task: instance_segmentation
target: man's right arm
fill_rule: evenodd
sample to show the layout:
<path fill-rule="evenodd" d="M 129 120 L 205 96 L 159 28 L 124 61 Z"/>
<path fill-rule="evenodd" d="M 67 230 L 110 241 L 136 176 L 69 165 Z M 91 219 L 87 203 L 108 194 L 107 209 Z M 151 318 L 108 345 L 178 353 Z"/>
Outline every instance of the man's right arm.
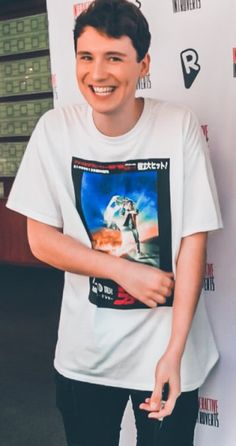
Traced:
<path fill-rule="evenodd" d="M 124 288 L 128 293 L 151 308 L 156 307 L 158 303 L 164 303 L 171 294 L 174 286 L 173 274 L 161 270 L 157 268 L 110 255 L 86 246 L 76 239 L 62 233 L 60 229 L 54 227 L 38 221 L 28 218 L 27 223 L 28 238 L 31 250 L 35 257 L 44 262 L 59 269 L 77 274 L 110 279 L 114 281 Z"/>

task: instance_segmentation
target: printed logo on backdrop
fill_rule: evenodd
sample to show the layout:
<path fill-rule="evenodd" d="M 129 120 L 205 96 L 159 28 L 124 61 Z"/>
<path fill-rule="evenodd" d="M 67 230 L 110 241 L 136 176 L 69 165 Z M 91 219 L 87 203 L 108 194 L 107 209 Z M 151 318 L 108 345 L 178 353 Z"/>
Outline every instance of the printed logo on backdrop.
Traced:
<path fill-rule="evenodd" d="M 205 137 L 207 144 L 209 140 L 208 131 L 208 125 L 201 125 L 202 130 Z"/>
<path fill-rule="evenodd" d="M 199 409 L 198 418 L 197 422 L 200 424 L 210 426 L 217 428 L 220 426 L 218 408 L 218 400 L 200 396 L 199 399 Z"/>
<path fill-rule="evenodd" d="M 236 79 L 236 48 L 233 48 L 233 75 Z"/>
<path fill-rule="evenodd" d="M 141 9 L 142 5 L 142 2 L 139 0 L 130 0 L 130 2 L 136 4 L 134 5 L 138 7 L 138 9 Z"/>
<path fill-rule="evenodd" d="M 152 87 L 151 79 L 150 78 L 150 74 L 149 74 L 145 76 L 141 78 L 140 78 L 137 84 L 136 89 L 138 90 L 151 89 Z"/>
<path fill-rule="evenodd" d="M 191 48 L 185 49 L 187 50 L 182 51 L 180 55 L 184 79 L 184 83 L 186 88 L 189 89 L 192 85 L 198 75 L 200 71 L 201 67 L 198 62 L 199 58 L 198 54 L 196 50 Z"/>
<path fill-rule="evenodd" d="M 137 0 L 135 0 L 135 3 L 138 8 L 141 9 L 141 5 L 142 7 L 141 2 L 142 1 Z"/>
<path fill-rule="evenodd" d="M 203 289 L 206 291 L 215 291 L 215 285 L 214 268 L 214 264 L 212 263 L 206 263 L 205 270 L 205 274 L 203 282 Z"/>
<path fill-rule="evenodd" d="M 74 18 L 77 18 L 81 13 L 83 11 L 88 8 L 88 6 L 93 2 L 91 1 L 86 1 L 86 2 L 74 4 L 73 9 L 74 14 Z"/>
<path fill-rule="evenodd" d="M 201 0 L 172 0 L 174 13 L 183 12 L 191 10 L 201 9 Z"/>

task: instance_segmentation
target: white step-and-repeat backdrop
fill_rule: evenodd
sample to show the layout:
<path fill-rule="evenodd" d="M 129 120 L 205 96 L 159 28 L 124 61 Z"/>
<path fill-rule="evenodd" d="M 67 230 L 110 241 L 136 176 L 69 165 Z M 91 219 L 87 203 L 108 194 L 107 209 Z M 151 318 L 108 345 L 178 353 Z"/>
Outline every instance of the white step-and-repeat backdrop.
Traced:
<path fill-rule="evenodd" d="M 138 86 L 137 95 L 149 96 L 181 103 L 191 107 L 197 113 L 209 146 L 217 183 L 224 222 L 224 230 L 210 235 L 204 285 L 209 314 L 221 355 L 221 359 L 200 391 L 200 406 L 196 437 L 196 446 L 236 446 L 236 424 L 235 420 L 236 400 L 236 357 L 235 350 L 236 328 L 235 256 L 236 246 L 235 238 L 236 228 L 236 149 L 235 145 L 236 105 L 236 0 L 230 0 L 132 0 L 141 9 L 149 21 L 152 34 L 151 56 L 152 60 L 150 75 Z M 91 2 L 71 0 L 47 0 L 53 87 L 55 107 L 82 100 L 77 87 L 75 76 L 75 59 L 73 45 L 73 30 L 75 17 Z M 135 433 L 131 410 L 128 405 L 123 423 L 120 446 L 131 446 L 135 445 Z"/>

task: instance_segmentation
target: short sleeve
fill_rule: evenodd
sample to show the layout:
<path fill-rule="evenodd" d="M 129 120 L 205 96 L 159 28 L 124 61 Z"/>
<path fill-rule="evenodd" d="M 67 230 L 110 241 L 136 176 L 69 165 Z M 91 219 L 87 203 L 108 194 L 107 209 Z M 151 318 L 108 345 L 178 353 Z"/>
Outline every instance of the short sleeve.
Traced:
<path fill-rule="evenodd" d="M 209 150 L 202 131 L 197 119 L 190 111 L 185 118 L 184 141 L 184 172 L 183 195 L 183 214 L 182 237 L 198 232 L 211 231 L 222 227 L 222 222 L 217 193 L 214 177 L 209 155 Z"/>
<path fill-rule="evenodd" d="M 57 175 L 53 161 L 52 150 L 48 141 L 44 127 L 45 114 L 39 121 L 32 135 L 24 155 L 11 190 L 7 203 L 7 207 L 26 216 L 50 225 L 58 227 L 62 227 L 62 218 L 60 208 L 60 201 L 58 196 L 57 179 Z"/>

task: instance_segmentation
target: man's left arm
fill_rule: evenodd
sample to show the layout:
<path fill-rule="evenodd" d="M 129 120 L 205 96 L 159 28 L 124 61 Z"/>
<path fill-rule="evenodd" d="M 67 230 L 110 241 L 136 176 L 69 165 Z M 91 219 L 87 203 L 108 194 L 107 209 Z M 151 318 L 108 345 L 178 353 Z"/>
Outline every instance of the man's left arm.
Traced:
<path fill-rule="evenodd" d="M 155 387 L 150 399 L 140 405 L 140 408 L 149 411 L 149 417 L 159 419 L 171 414 L 175 405 L 177 399 L 180 394 L 180 370 L 181 360 L 195 311 L 201 291 L 205 267 L 206 255 L 207 232 L 201 232 L 182 238 L 177 264 L 175 287 L 174 292 L 173 315 L 171 336 L 166 350 L 164 354 L 157 363 L 155 381 Z M 169 383 L 169 394 L 166 403 L 162 406 L 162 390 L 165 383 Z"/>

